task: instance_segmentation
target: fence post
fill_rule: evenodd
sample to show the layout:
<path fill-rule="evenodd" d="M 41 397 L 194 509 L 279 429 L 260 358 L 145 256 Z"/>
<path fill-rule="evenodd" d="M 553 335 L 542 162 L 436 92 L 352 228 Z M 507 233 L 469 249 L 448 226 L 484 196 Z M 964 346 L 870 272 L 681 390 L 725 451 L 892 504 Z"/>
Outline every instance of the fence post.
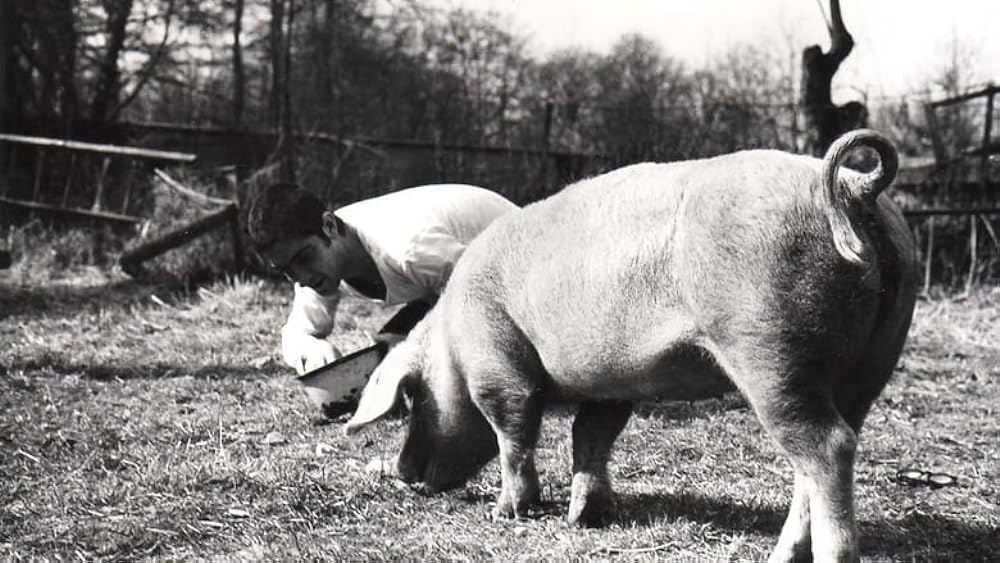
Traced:
<path fill-rule="evenodd" d="M 234 259 L 234 270 L 238 272 L 243 271 L 246 265 L 246 261 L 243 250 L 238 205 L 235 205 L 233 214 L 231 212 L 229 223 L 231 240 Z"/>
<path fill-rule="evenodd" d="M 987 95 L 983 140 L 982 143 L 982 151 L 980 165 L 980 179 L 984 192 L 988 183 L 990 163 L 989 158 L 989 150 L 991 139 L 994 105 L 994 97 L 998 89 L 991 87 Z"/>
<path fill-rule="evenodd" d="M 2 169 L 3 175 L 2 181 L 0 181 L 0 197 L 8 196 L 8 192 L 11 181 L 11 171 L 14 169 L 16 148 L 12 143 L 9 147 L 9 152 L 4 150 L 6 147 L 0 145 L 0 169 Z"/>
<path fill-rule="evenodd" d="M 965 287 L 965 294 L 968 295 L 972 288 L 974 282 L 977 265 L 978 230 L 976 221 L 977 215 L 973 213 L 970 217 L 970 237 L 969 241 L 970 249 L 970 264 Z"/>
<path fill-rule="evenodd" d="M 550 139 L 554 108 L 553 101 L 546 101 L 543 129 L 541 144 L 541 164 L 539 168 L 539 174 L 538 183 L 544 187 L 545 194 L 549 191 L 549 187 L 546 182 L 547 178 L 548 165 L 550 157 Z"/>
<path fill-rule="evenodd" d="M 934 230 L 936 215 L 930 215 L 928 219 L 928 238 L 926 248 L 924 275 L 924 283 L 923 294 L 928 296 L 931 282 L 931 274 L 933 258 L 935 228 Z"/>
<path fill-rule="evenodd" d="M 947 155 L 940 135 L 940 131 L 934 105 L 930 104 L 925 104 L 924 108 L 932 143 L 932 149 L 934 154 L 936 165 L 941 166 L 946 163 Z"/>

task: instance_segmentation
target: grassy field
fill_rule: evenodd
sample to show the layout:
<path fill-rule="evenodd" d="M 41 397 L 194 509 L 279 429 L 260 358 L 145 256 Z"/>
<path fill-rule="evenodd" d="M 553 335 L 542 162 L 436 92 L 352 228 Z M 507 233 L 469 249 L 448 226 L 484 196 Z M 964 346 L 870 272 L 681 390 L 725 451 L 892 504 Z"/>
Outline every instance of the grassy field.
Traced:
<path fill-rule="evenodd" d="M 83 269 L 41 282 L 8 270 L 0 278 L 0 560 L 101 561 L 141 560 L 566 561 L 758 560 L 765 558 L 778 534 L 790 496 L 791 471 L 738 395 L 704 403 L 642 403 L 619 441 L 611 469 L 620 498 L 620 517 L 606 529 L 582 530 L 565 524 L 570 478 L 569 414 L 549 414 L 538 453 L 544 503 L 530 519 L 491 523 L 488 515 L 500 481 L 495 461 L 464 488 L 432 497 L 421 496 L 388 476 L 365 471 L 370 460 L 393 455 L 401 443 L 404 421 L 392 420 L 349 440 L 341 435 L 341 421 L 325 422 L 277 358 L 277 329 L 285 313 L 290 287 L 257 279 L 229 279 L 192 291 L 169 290 Z M 986 561 L 1000 555 L 1000 289 L 983 289 L 963 298 L 934 298 L 919 302 L 909 344 L 895 378 L 869 416 L 857 465 L 856 487 L 865 559 L 880 561 Z M 346 352 L 361 346 L 391 311 L 347 299 L 339 316 L 336 344 Z M 958 484 L 941 488 L 903 484 L 893 480 L 899 469 L 911 467 L 954 475 Z"/>

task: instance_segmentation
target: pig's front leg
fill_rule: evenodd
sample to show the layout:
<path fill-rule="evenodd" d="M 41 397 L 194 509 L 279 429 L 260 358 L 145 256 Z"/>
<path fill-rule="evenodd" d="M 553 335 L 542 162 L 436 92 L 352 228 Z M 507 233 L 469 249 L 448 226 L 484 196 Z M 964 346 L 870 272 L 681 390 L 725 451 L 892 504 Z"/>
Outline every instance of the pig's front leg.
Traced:
<path fill-rule="evenodd" d="M 534 448 L 524 449 L 511 441 L 499 437 L 502 488 L 497 500 L 497 504 L 493 512 L 494 518 L 519 518 L 525 515 L 528 507 L 539 502 L 539 483 L 534 461 Z"/>
<path fill-rule="evenodd" d="M 573 475 L 568 520 L 572 523 L 588 527 L 605 525 L 613 516 L 615 511 L 615 501 L 607 471 L 607 465 L 614 442 L 631 415 L 632 404 L 628 402 L 602 401 L 582 403 L 573 424 Z"/>
<path fill-rule="evenodd" d="M 477 404 L 492 427 L 497 437 L 502 486 L 493 514 L 494 518 L 515 518 L 525 515 L 529 506 L 539 502 L 539 485 L 534 456 L 539 434 L 544 406 L 539 393 L 529 388 L 518 388 L 513 377 L 495 378 L 494 381 L 507 383 L 507 388 L 476 389 Z"/>

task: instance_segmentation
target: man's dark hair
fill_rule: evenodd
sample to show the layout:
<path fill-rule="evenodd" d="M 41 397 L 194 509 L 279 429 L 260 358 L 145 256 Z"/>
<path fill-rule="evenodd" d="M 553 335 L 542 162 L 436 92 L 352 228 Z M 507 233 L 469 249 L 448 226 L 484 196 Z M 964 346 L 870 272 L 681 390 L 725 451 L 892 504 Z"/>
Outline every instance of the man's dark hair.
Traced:
<path fill-rule="evenodd" d="M 277 183 L 260 190 L 251 201 L 247 217 L 247 229 L 251 241 L 259 252 L 267 250 L 277 243 L 285 240 L 323 234 L 322 228 L 323 222 L 322 216 L 326 209 L 325 205 L 315 194 L 292 183 Z"/>

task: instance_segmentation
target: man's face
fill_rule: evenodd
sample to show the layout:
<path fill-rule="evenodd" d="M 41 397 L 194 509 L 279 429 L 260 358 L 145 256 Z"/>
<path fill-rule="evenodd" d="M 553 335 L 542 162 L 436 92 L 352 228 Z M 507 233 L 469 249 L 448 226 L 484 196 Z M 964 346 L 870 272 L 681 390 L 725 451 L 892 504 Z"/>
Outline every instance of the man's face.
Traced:
<path fill-rule="evenodd" d="M 325 239 L 317 235 L 306 236 L 279 242 L 261 254 L 269 265 L 281 272 L 290 280 L 313 289 L 322 295 L 328 295 L 336 292 L 343 277 L 343 269 L 346 257 L 346 251 L 339 238 Z"/>

